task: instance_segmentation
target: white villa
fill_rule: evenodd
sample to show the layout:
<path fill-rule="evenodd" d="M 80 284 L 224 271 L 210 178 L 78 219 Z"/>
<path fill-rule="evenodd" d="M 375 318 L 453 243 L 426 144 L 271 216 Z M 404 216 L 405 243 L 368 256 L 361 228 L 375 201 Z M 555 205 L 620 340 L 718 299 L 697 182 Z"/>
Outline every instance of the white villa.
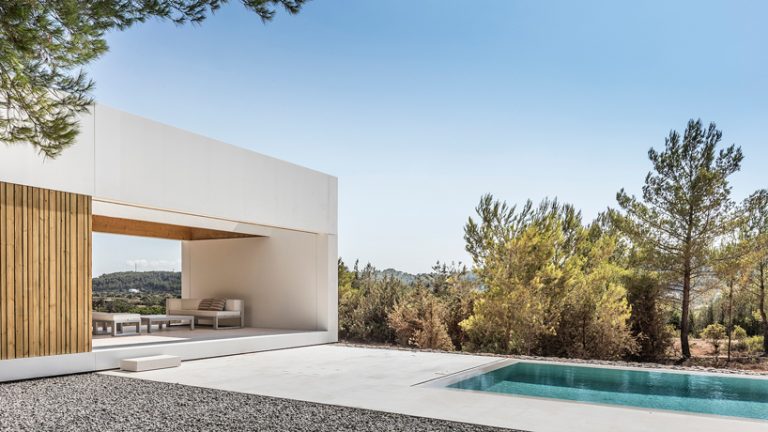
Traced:
<path fill-rule="evenodd" d="M 337 342 L 337 178 L 97 104 L 82 120 L 78 142 L 54 160 L 44 158 L 28 145 L 0 146 L 0 381 L 116 368 L 122 358 L 169 354 L 186 360 L 282 348 Z M 200 299 L 214 298 L 227 300 L 220 325 L 239 328 L 213 331 L 211 327 L 104 339 L 92 335 L 102 325 L 120 328 L 137 323 L 99 317 L 112 322 L 97 322 L 91 310 L 92 232 L 181 240 L 183 300 L 174 306 L 196 309 Z"/>

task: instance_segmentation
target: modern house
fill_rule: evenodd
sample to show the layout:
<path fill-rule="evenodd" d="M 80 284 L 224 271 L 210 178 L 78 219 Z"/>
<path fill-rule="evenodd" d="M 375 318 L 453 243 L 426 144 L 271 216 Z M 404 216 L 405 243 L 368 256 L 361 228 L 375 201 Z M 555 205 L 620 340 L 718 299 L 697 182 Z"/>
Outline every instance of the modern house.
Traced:
<path fill-rule="evenodd" d="M 0 146 L 0 381 L 116 368 L 122 358 L 163 354 L 178 355 L 184 360 L 334 342 L 337 338 L 337 178 L 97 104 L 82 119 L 78 142 L 55 160 L 42 158 L 30 145 Z M 131 342 L 136 336 L 121 338 L 121 344 L 99 346 L 92 335 L 91 308 L 92 232 L 181 240 L 182 272 L 182 298 L 232 298 L 244 301 L 244 330 L 217 330 L 213 336 L 172 338 Z"/>

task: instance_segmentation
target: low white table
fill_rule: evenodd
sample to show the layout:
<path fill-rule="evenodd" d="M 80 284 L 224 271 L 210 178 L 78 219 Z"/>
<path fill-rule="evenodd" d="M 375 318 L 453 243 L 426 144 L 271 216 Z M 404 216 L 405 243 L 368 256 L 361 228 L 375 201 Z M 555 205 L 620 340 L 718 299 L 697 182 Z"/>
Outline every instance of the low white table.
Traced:
<path fill-rule="evenodd" d="M 194 330 L 195 324 L 195 317 L 186 315 L 141 315 L 141 323 L 142 325 L 146 324 L 147 328 L 147 333 L 151 333 L 153 324 L 158 324 L 158 329 L 161 330 L 164 325 L 169 326 L 171 321 L 185 321 L 189 323 L 190 330 Z"/>

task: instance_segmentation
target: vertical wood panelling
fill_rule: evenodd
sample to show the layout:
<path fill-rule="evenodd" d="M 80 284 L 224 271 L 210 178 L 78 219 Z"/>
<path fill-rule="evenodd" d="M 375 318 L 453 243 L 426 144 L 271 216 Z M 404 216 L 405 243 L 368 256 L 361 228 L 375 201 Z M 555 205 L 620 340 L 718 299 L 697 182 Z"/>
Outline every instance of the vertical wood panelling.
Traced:
<path fill-rule="evenodd" d="M 15 344 L 15 351 L 12 357 L 23 357 L 24 344 L 23 339 L 24 334 L 23 327 L 23 316 L 24 303 L 22 294 L 24 287 L 24 282 L 23 278 L 25 266 L 23 260 L 23 252 L 24 232 L 22 231 L 23 223 L 23 188 L 19 186 L 14 186 L 14 257 L 14 267 L 9 269 L 15 273 L 13 288 L 11 288 L 14 292 L 14 322 Z"/>
<path fill-rule="evenodd" d="M 0 183 L 0 187 L 4 188 L 6 192 L 6 220 L 0 221 L 6 225 L 6 264 L 3 268 L 6 284 L 5 286 L 6 294 L 5 298 L 7 302 L 4 306 L 6 310 L 6 322 L 7 326 L 6 333 L 7 338 L 3 343 L 6 347 L 6 359 L 15 356 L 15 293 L 14 289 L 15 283 L 15 271 L 11 271 L 15 266 L 15 237 L 13 234 L 15 227 L 15 198 L 13 185 Z"/>
<path fill-rule="evenodd" d="M 91 351 L 91 266 L 92 232 L 91 198 L 87 196 L 5 183 L 0 182 L 0 284 L 0 359 L 7 359 L 81 352 Z"/>
<path fill-rule="evenodd" d="M 5 222 L 7 218 L 6 211 L 6 192 L 5 185 L 0 184 L 0 268 L 4 272 L 0 277 L 0 358 L 7 358 L 7 313 L 6 309 L 7 299 L 7 290 L 6 292 L 7 283 L 5 271 L 8 268 L 6 255 L 7 243 L 7 230 Z"/>

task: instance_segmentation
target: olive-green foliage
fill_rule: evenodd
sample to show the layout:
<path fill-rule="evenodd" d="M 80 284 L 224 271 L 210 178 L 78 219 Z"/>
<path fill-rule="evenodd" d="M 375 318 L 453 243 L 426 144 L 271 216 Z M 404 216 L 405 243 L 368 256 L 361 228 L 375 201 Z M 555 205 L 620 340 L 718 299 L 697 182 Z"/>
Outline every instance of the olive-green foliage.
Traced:
<path fill-rule="evenodd" d="M 722 343 L 727 337 L 726 327 L 719 323 L 715 323 L 707 326 L 701 333 L 701 337 L 705 339 L 713 345 L 715 354 L 719 354 Z"/>
<path fill-rule="evenodd" d="M 745 330 L 741 327 L 737 325 L 735 325 L 731 333 L 733 340 L 739 341 L 744 339 L 748 336 L 746 330 Z"/>
<path fill-rule="evenodd" d="M 623 270 L 612 261 L 617 246 L 615 237 L 602 231 L 598 224 L 582 226 L 581 215 L 572 206 L 545 199 L 537 208 L 529 201 L 521 209 L 496 200 L 490 195 L 485 195 L 477 206 L 478 221 L 470 218 L 465 227 L 467 249 L 475 263 L 475 269 L 485 289 L 475 302 L 472 315 L 461 324 L 468 336 L 467 347 L 472 350 L 506 353 L 557 355 L 588 358 L 616 358 L 635 351 L 636 345 L 628 326 L 630 309 L 622 282 Z"/>
<path fill-rule="evenodd" d="M 755 307 L 756 311 L 753 315 L 760 324 L 763 336 L 763 351 L 768 353 L 768 298 L 768 251 L 768 190 L 761 189 L 749 196 L 745 201 L 745 236 L 753 246 L 753 261 L 747 284 L 749 291 L 754 294 Z"/>
<path fill-rule="evenodd" d="M 735 292 L 733 302 L 733 319 L 734 325 L 742 327 L 749 335 L 761 334 L 761 319 L 758 307 L 757 299 L 754 292 L 748 289 L 743 289 Z M 707 325 L 715 323 L 726 323 L 728 318 L 727 312 L 728 300 L 726 296 L 717 296 L 699 307 L 693 313 L 694 321 L 694 325 L 692 329 L 692 334 L 699 334 Z"/>
<path fill-rule="evenodd" d="M 369 264 L 360 270 L 357 262 L 351 272 L 340 259 L 338 264 L 339 284 L 339 332 L 342 339 L 357 341 L 385 343 L 397 343 L 401 345 L 422 348 L 448 350 L 461 349 L 465 337 L 459 323 L 470 315 L 472 302 L 477 291 L 477 283 L 470 279 L 465 267 L 438 263 L 431 273 L 419 275 L 408 283 L 394 276 L 392 272 L 382 273 Z"/>
<path fill-rule="evenodd" d="M 733 348 L 737 351 L 746 351 L 748 347 L 746 341 L 748 336 L 746 330 L 739 326 L 735 325 L 731 333 L 732 341 L 733 339 Z"/>
<path fill-rule="evenodd" d="M 432 268 L 432 272 L 418 277 L 416 282 L 425 287 L 438 299 L 445 309 L 445 325 L 454 349 L 461 350 L 466 340 L 466 335 L 460 323 L 471 315 L 474 301 L 478 295 L 478 281 L 470 275 L 466 267 L 462 265 L 447 264 L 439 262 Z"/>
<path fill-rule="evenodd" d="M 679 299 L 681 312 L 681 344 L 683 357 L 691 357 L 688 340 L 692 292 L 699 280 L 712 270 L 711 251 L 720 237 L 733 231 L 735 218 L 729 177 L 740 169 L 743 156 L 740 148 L 733 145 L 720 148 L 722 134 L 712 122 L 706 129 L 700 120 L 690 120 L 682 136 L 676 131 L 670 132 L 662 151 L 652 149 L 647 153 L 654 169 L 646 175 L 641 198 L 629 195 L 622 189 L 617 195 L 617 200 L 624 213 L 617 219 L 624 233 L 630 237 L 632 242 L 646 251 L 646 265 L 663 274 L 670 282 L 669 286 L 680 291 Z"/>
<path fill-rule="evenodd" d="M 340 282 L 343 278 L 347 284 L 340 286 L 339 299 L 339 334 L 342 339 L 383 343 L 395 343 L 396 335 L 393 329 L 389 326 L 388 317 L 400 299 L 406 287 L 404 283 L 392 276 L 377 277 L 375 268 L 369 264 L 360 270 L 356 262 L 353 273 L 349 271 L 343 263 L 339 261 Z"/>
<path fill-rule="evenodd" d="M 181 293 L 181 273 L 170 271 L 152 271 L 136 272 L 133 271 L 129 272 L 119 272 L 106 274 L 93 278 L 93 293 L 113 293 L 128 294 L 133 292 L 157 294 L 164 294 L 177 295 Z"/>
<path fill-rule="evenodd" d="M 165 314 L 165 303 L 167 298 L 177 298 L 181 296 L 181 276 L 180 272 L 162 271 L 149 271 L 145 272 L 120 272 L 105 274 L 93 279 L 92 309 L 96 311 L 116 313 Z"/>
<path fill-rule="evenodd" d="M 748 354 L 756 355 L 765 353 L 763 347 L 764 341 L 764 336 L 750 336 L 743 340 L 746 347 L 746 350 Z"/>
<path fill-rule="evenodd" d="M 627 289 L 628 300 L 632 308 L 630 320 L 630 328 L 638 343 L 638 347 L 635 357 L 640 360 L 657 360 L 665 357 L 672 343 L 672 338 L 675 334 L 674 327 L 667 324 L 669 319 L 669 311 L 664 305 L 664 288 L 656 275 L 645 272 L 636 271 L 627 275 L 624 280 L 624 284 Z"/>
<path fill-rule="evenodd" d="M 447 313 L 446 308 L 438 298 L 424 286 L 417 286 L 404 294 L 389 314 L 388 319 L 389 326 L 394 330 L 398 344 L 405 346 L 412 346 L 424 349 L 453 350 L 454 346 L 448 334 L 445 321 Z"/>
<path fill-rule="evenodd" d="M 690 121 L 683 135 L 671 132 L 662 151 L 648 151 L 654 169 L 647 175 L 642 197 L 636 198 L 621 191 L 617 197 L 623 212 L 612 210 L 586 225 L 573 206 L 546 199 L 536 206 L 529 200 L 523 207 L 510 206 L 487 195 L 481 198 L 476 219 L 470 218 L 465 227 L 466 248 L 475 262 L 471 275 L 464 269 L 437 265 L 429 274 L 403 280 L 379 274 L 372 267 L 352 272 L 339 263 L 341 337 L 424 347 L 445 347 L 446 332 L 455 350 L 594 358 L 634 357 L 645 361 L 665 358 L 675 336 L 680 338 L 683 357 L 689 357 L 688 333 L 699 333 L 719 348 L 727 337 L 726 321 L 737 344 L 754 353 L 758 338 L 747 336 L 768 331 L 765 295 L 768 272 L 768 191 L 757 191 L 740 206 L 735 206 L 730 195 L 729 177 L 740 168 L 743 156 L 738 146 L 719 147 L 722 134 L 712 123 L 706 129 L 700 121 Z"/>
<path fill-rule="evenodd" d="M 188 22 L 199 23 L 229 0 L 4 0 L 0 4 L 0 141 L 9 144 L 28 142 L 48 157 L 55 157 L 74 142 L 78 132 L 77 115 L 87 111 L 91 101 L 89 94 L 94 85 L 82 69 L 109 50 L 104 35 L 110 31 L 122 31 L 135 24 L 151 19 L 169 20 L 179 25 Z M 297 13 L 306 0 L 241 0 L 244 5 L 266 21 L 273 18 L 276 6 L 281 6 L 290 13 Z"/>

